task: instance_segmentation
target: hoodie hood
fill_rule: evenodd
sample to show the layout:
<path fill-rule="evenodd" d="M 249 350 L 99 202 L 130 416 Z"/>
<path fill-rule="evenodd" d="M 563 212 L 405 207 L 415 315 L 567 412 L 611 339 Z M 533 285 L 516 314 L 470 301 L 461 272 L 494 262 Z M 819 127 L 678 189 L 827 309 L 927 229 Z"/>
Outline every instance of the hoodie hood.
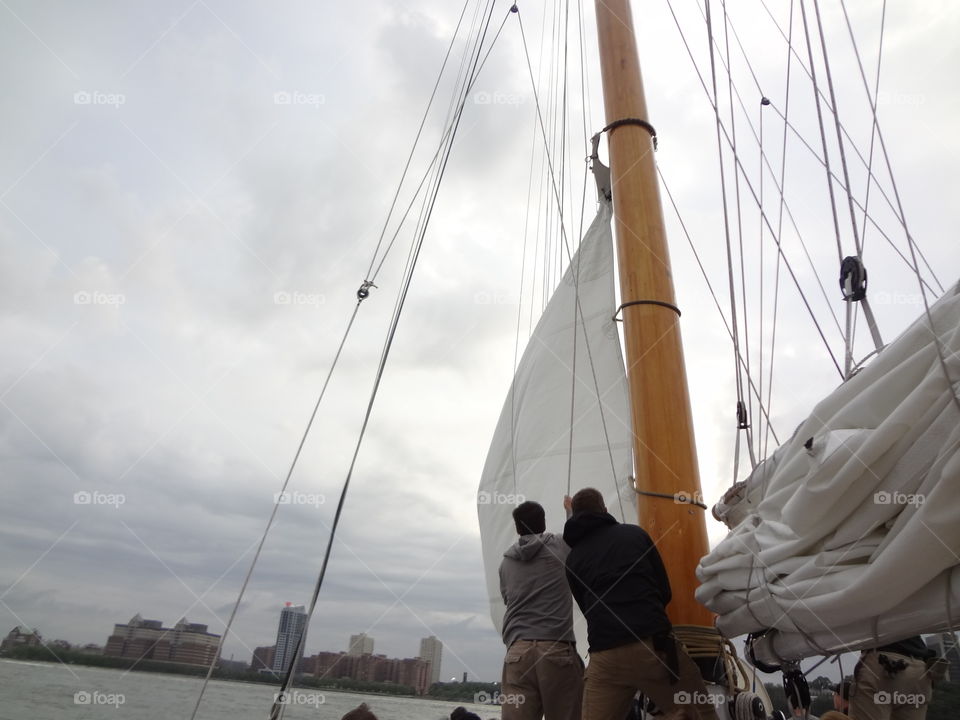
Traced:
<path fill-rule="evenodd" d="M 520 536 L 517 542 L 504 552 L 504 557 L 524 562 L 528 562 L 537 557 L 544 547 L 560 541 L 560 538 L 548 532 L 537 534 L 531 534 Z"/>
<path fill-rule="evenodd" d="M 563 538 L 567 545 L 573 547 L 591 533 L 600 528 L 618 524 L 617 520 L 608 513 L 598 513 L 582 511 L 568 519 L 564 527 Z"/>

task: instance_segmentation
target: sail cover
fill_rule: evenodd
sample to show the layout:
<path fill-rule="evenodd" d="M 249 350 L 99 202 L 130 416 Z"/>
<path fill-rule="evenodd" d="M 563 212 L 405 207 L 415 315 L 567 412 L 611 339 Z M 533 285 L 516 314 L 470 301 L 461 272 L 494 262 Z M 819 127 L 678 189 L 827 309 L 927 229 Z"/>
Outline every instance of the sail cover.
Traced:
<path fill-rule="evenodd" d="M 960 392 L 960 286 L 955 286 L 866 367 L 822 401 L 786 444 L 725 496 L 714 512 L 732 528 L 728 536 L 699 564 L 697 599 L 719 615 L 718 626 L 727 637 L 772 629 L 753 645 L 757 659 L 769 663 L 872 646 L 924 632 L 947 630 L 960 619 L 960 412 L 954 394 Z"/>
<path fill-rule="evenodd" d="M 499 588 L 499 567 L 505 550 L 518 540 L 511 512 L 523 500 L 538 501 L 545 508 L 548 532 L 561 533 L 565 517 L 562 502 L 568 488 L 568 461 L 570 465 L 570 491 L 592 486 L 603 492 L 609 512 L 623 520 L 625 512 L 633 516 L 634 494 L 630 482 L 632 437 L 626 375 L 616 323 L 612 318 L 616 310 L 610 203 L 601 199 L 601 207 L 530 338 L 498 420 L 479 485 L 478 512 L 487 587 L 493 623 L 500 632 L 505 611 Z M 585 649 L 585 626 L 581 616 L 575 622 L 580 645 Z M 571 454 L 571 397 L 573 392 L 573 433 Z M 574 311 L 578 299 L 580 311 L 575 324 Z"/>

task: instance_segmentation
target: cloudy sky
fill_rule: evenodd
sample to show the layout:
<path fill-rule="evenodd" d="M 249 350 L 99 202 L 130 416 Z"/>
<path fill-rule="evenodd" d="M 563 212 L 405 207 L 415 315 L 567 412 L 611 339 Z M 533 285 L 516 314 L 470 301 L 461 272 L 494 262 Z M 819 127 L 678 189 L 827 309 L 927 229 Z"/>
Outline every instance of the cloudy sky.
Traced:
<path fill-rule="evenodd" d="M 112 627 L 138 613 L 171 623 L 183 616 L 221 631 L 348 319 L 460 8 L 428 0 L 264 4 L 203 0 L 143 4 L 0 1 L 3 130 L 0 140 L 0 445 L 4 516 L 0 529 L 0 626 L 33 625 L 49 638 L 104 643 Z M 356 473 L 307 649 L 345 649 L 349 634 L 365 630 L 388 656 L 414 656 L 424 635 L 438 635 L 445 644 L 443 674 L 495 679 L 503 649 L 487 615 L 476 514 L 476 483 L 511 374 L 518 302 L 525 316 L 542 298 L 519 278 L 534 121 L 534 99 L 516 17 L 510 17 L 472 92 Z M 878 111 L 910 229 L 945 285 L 960 275 L 957 135 L 960 7 L 933 1 L 887 8 Z M 402 233 L 358 319 L 290 488 L 317 502 L 282 507 L 223 654 L 247 660 L 253 647 L 272 643 L 281 605 L 308 602 L 338 494 L 360 424 L 410 241 Z M 645 4 L 637 27 L 652 117 L 662 139 L 658 159 L 717 291 L 727 292 L 712 111 L 665 4 Z M 734 388 L 731 346 L 682 232 L 668 209 L 706 502 L 713 503 L 732 478 Z M 785 287 L 780 308 L 773 415 L 781 439 L 839 379 L 794 291 Z M 814 277 L 820 275 L 836 311 L 837 254 L 821 167 L 792 139 L 787 194 L 818 271 L 810 270 L 796 242 L 787 250 L 822 322 L 833 323 Z M 760 94 L 736 48 L 742 41 L 775 108 L 784 108 L 784 44 L 759 4 L 734 17 L 733 64 L 748 112 L 736 120 L 747 168 L 760 165 L 745 117 L 758 124 Z M 916 279 L 872 227 L 865 255 L 884 339 L 894 337 L 919 310 Z M 824 10 L 840 104 L 859 148 L 869 148 L 870 120 L 840 9 L 829 2 Z M 856 2 L 849 5 L 870 77 L 875 73 L 881 3 Z M 520 5 L 535 70 L 546 88 L 551 44 L 539 8 Z M 693 6 L 681 20 L 702 72 L 708 72 L 704 24 Z M 809 87 L 792 100 L 798 130 L 819 149 Z M 870 208 L 904 252 L 903 236 L 874 186 Z M 764 120 L 765 148 L 778 163 L 782 126 L 770 110 Z M 578 208 L 582 133 L 572 133 L 571 194 Z M 602 127 L 598 75 L 590 68 L 590 131 Z M 435 145 L 449 98 L 445 83 L 425 145 Z M 760 223 L 755 209 L 744 214 L 745 237 L 757 247 Z M 764 302 L 748 302 L 757 341 L 760 306 L 770 307 L 769 282 Z M 593 62 L 592 9 L 586 7 L 587 57 Z M 758 253 L 748 248 L 745 265 L 759 277 Z M 859 192 L 865 187 L 863 167 L 851 161 Z M 839 332 L 827 326 L 832 349 L 842 351 Z M 417 154 L 416 179 L 432 150 Z M 869 337 L 860 332 L 858 355 L 869 351 Z M 724 530 L 710 519 L 714 542 Z M 777 195 L 767 175 L 766 200 Z"/>

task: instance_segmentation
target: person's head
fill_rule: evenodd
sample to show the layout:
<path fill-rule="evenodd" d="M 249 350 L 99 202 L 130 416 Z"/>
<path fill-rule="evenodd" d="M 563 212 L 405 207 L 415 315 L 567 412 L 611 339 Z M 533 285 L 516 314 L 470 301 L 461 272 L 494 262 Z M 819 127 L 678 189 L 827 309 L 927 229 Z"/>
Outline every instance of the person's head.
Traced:
<path fill-rule="evenodd" d="M 540 504 L 532 501 L 527 501 L 522 503 L 513 510 L 513 517 L 518 535 L 536 534 L 543 533 L 546 529 L 544 509 Z"/>
<path fill-rule="evenodd" d="M 593 488 L 585 488 L 578 491 L 573 497 L 571 503 L 573 513 L 583 512 L 604 513 L 607 511 L 602 494 L 597 490 Z"/>
<path fill-rule="evenodd" d="M 377 717 L 370 710 L 366 703 L 361 703 L 358 707 L 346 713 L 341 720 L 377 720 Z"/>
<path fill-rule="evenodd" d="M 461 706 L 454 709 L 451 713 L 450 720 L 481 720 L 479 716 L 469 711 Z"/>
<path fill-rule="evenodd" d="M 835 710 L 846 713 L 849 707 L 849 702 L 851 683 L 851 679 L 846 679 L 834 687 L 833 705 Z"/>

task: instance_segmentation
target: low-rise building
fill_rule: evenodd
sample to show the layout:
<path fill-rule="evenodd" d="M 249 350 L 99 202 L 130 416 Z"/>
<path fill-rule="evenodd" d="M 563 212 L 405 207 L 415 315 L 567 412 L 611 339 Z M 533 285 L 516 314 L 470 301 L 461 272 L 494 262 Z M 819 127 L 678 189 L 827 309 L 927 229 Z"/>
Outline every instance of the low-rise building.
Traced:
<path fill-rule="evenodd" d="M 138 613 L 128 623 L 115 625 L 113 633 L 108 638 L 103 654 L 116 657 L 204 665 L 208 665 L 216 659 L 220 636 L 209 632 L 205 624 L 191 623 L 182 618 L 173 628 L 164 628 L 160 620 L 146 620 Z"/>

